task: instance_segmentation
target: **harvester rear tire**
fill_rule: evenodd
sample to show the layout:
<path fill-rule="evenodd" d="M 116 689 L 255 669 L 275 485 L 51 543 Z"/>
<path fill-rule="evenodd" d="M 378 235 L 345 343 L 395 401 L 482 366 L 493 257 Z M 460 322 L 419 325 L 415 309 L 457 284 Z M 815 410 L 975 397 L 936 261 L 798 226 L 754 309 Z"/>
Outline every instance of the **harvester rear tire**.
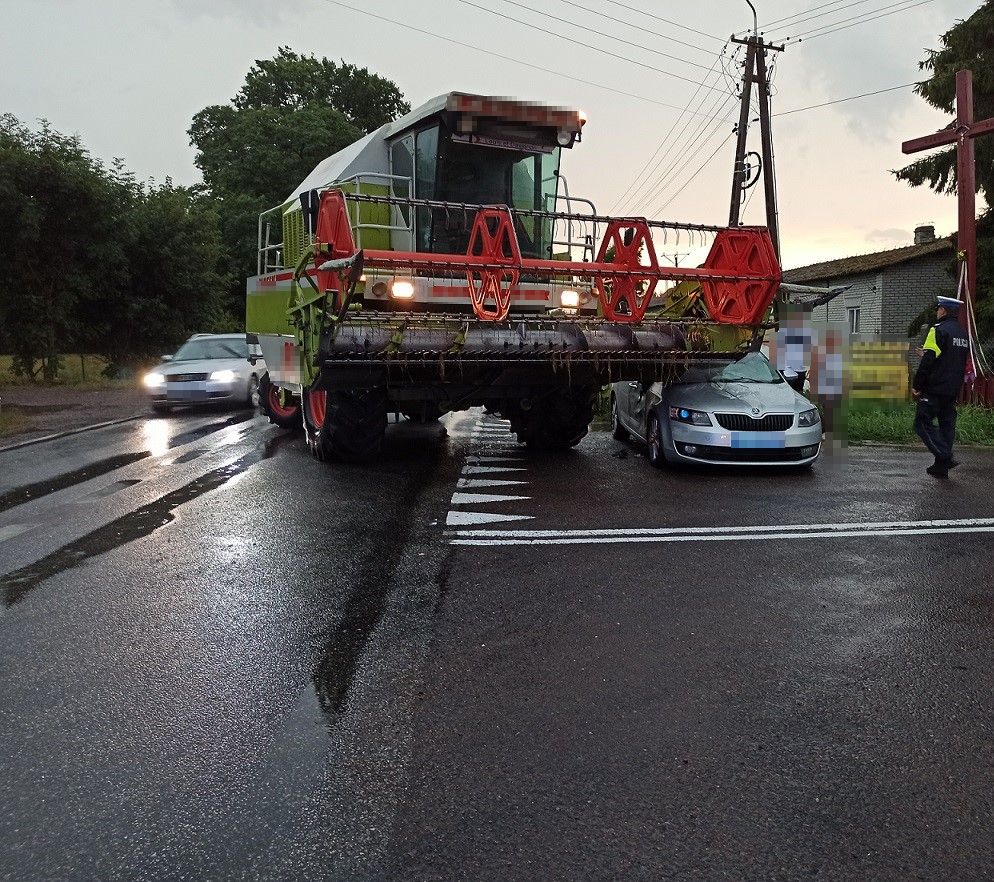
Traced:
<path fill-rule="evenodd" d="M 594 390 L 590 388 L 568 388 L 559 390 L 535 402 L 522 429 L 517 430 L 518 440 L 524 442 L 533 449 L 551 451 L 568 449 L 577 445 L 587 433 L 593 417 Z"/>
<path fill-rule="evenodd" d="M 259 403 L 262 413 L 267 416 L 270 422 L 282 428 L 291 429 L 301 428 L 302 423 L 302 414 L 300 406 L 296 404 L 285 406 L 281 405 L 278 397 L 279 388 L 272 384 L 266 372 L 259 382 L 258 389 Z"/>
<path fill-rule="evenodd" d="M 328 392 L 323 425 L 314 434 L 319 459 L 361 463 L 369 461 L 381 453 L 387 422 L 387 396 L 383 388 L 368 390 L 356 390 Z"/>

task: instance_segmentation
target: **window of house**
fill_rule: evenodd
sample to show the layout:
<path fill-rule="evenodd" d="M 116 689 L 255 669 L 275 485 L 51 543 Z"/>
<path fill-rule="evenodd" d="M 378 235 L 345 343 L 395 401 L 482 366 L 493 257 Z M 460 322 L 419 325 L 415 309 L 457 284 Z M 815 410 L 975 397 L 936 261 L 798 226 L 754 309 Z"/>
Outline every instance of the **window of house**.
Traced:
<path fill-rule="evenodd" d="M 847 309 L 849 329 L 850 334 L 858 334 L 861 332 L 860 313 L 861 312 L 860 307 L 850 307 Z"/>

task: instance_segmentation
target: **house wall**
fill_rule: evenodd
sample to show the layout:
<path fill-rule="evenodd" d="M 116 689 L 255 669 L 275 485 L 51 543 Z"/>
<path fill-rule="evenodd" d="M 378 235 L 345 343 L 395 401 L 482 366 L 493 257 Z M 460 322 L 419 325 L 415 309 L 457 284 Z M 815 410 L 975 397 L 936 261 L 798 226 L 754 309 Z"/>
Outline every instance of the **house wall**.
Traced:
<path fill-rule="evenodd" d="M 909 322 L 928 306 L 933 305 L 938 294 L 955 296 L 955 282 L 949 271 L 951 253 L 940 253 L 919 258 L 886 269 L 883 273 L 883 310 L 881 332 L 884 338 L 906 340 Z"/>
<path fill-rule="evenodd" d="M 848 308 L 853 307 L 860 307 L 860 337 L 880 336 L 881 330 L 881 303 L 882 273 L 865 273 L 856 275 L 835 277 L 827 280 L 819 280 L 815 285 L 828 287 L 841 286 L 851 286 L 848 291 L 824 305 L 816 308 L 812 312 L 813 320 L 821 322 L 827 321 L 848 326 Z"/>

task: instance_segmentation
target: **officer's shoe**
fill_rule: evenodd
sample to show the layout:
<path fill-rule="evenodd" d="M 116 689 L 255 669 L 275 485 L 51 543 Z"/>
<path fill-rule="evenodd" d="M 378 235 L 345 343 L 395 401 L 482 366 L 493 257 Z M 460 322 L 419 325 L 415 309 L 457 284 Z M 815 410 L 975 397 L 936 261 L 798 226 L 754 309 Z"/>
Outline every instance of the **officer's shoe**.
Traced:
<path fill-rule="evenodd" d="M 944 465 L 947 471 L 952 469 L 960 465 L 959 461 L 952 458 L 945 461 Z"/>
<path fill-rule="evenodd" d="M 944 463 L 937 462 L 926 469 L 927 474 L 940 479 L 948 479 L 948 470 Z"/>

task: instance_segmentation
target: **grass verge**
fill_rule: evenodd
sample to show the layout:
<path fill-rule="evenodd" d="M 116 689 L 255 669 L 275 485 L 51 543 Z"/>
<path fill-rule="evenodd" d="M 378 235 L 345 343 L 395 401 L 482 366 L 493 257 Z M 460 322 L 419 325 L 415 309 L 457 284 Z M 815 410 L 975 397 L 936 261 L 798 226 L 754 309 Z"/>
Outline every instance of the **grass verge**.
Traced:
<path fill-rule="evenodd" d="M 920 443 L 913 430 L 914 406 L 911 402 L 853 400 L 848 403 L 846 416 L 849 441 L 854 442 L 871 442 L 897 444 Z M 973 406 L 962 406 L 958 410 L 956 437 L 958 443 L 985 446 L 994 446 L 994 410 Z"/>
<path fill-rule="evenodd" d="M 0 438 L 5 438 L 23 431 L 28 425 L 30 421 L 28 417 L 20 408 L 12 407 L 2 407 L 0 410 Z"/>
<path fill-rule="evenodd" d="M 124 377 L 120 379 L 113 379 L 106 377 L 103 372 L 109 363 L 101 356 L 90 354 L 66 354 L 61 357 L 62 365 L 55 383 L 46 383 L 40 375 L 34 382 L 29 378 L 16 376 L 11 369 L 13 358 L 9 355 L 0 355 L 0 386 L 44 386 L 69 387 L 85 389 L 116 388 L 134 385 L 135 381 L 134 377 Z"/>

